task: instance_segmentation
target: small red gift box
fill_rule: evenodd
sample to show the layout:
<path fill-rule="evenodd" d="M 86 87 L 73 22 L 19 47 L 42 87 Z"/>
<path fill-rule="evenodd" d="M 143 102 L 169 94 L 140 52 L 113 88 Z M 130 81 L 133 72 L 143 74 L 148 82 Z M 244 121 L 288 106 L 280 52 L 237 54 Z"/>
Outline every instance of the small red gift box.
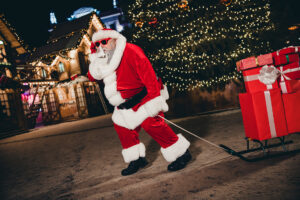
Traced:
<path fill-rule="evenodd" d="M 295 62 L 299 62 L 299 55 L 297 54 L 289 54 L 285 55 L 275 55 L 274 58 L 275 65 L 282 65 L 291 63 Z"/>
<path fill-rule="evenodd" d="M 252 93 L 268 90 L 276 88 L 280 88 L 279 87 L 277 80 L 277 70 L 273 65 L 267 66 L 269 65 L 265 65 L 264 67 L 255 68 L 246 70 L 241 73 L 243 73 L 245 86 L 247 92 Z M 272 83 L 267 84 L 262 82 L 263 80 L 261 79 L 263 71 L 262 72 L 262 68 L 270 68 L 272 71 L 272 69 L 276 71 L 275 73 L 274 82 Z"/>
<path fill-rule="evenodd" d="M 281 77 L 280 83 L 280 87 L 282 91 L 282 93 L 292 93 L 297 91 L 300 90 L 300 80 L 296 80 L 299 79 L 300 79 L 300 69 L 299 62 L 295 62 L 287 65 L 278 67 Z"/>
<path fill-rule="evenodd" d="M 297 93 L 286 94 L 282 94 L 282 98 L 283 100 L 286 118 L 288 132 L 291 133 L 300 132 L 300 121 L 299 123 L 300 115 L 300 92 L 295 92 Z"/>
<path fill-rule="evenodd" d="M 300 66 L 299 62 L 293 62 L 295 63 L 290 63 L 290 64 L 278 67 L 277 69 L 280 70 L 281 77 L 281 81 L 286 80 L 293 80 L 300 79 Z"/>
<path fill-rule="evenodd" d="M 252 68 L 269 64 L 273 64 L 273 58 L 272 53 L 267 54 L 261 55 L 257 57 L 251 57 L 244 59 L 241 60 L 236 63 L 237 69 L 237 71 L 245 70 L 251 68 Z"/>
<path fill-rule="evenodd" d="M 262 140 L 270 139 L 271 138 L 284 136 L 288 134 L 283 104 L 281 93 L 280 89 L 275 89 L 251 94 L 247 93 L 243 93 L 239 94 L 239 97 L 243 120 L 245 132 L 246 137 L 253 139 Z"/>
<path fill-rule="evenodd" d="M 300 49 L 300 46 L 289 46 L 291 47 L 287 47 L 279 50 L 272 53 L 274 56 L 277 55 L 284 55 L 288 54 L 299 53 Z"/>
<path fill-rule="evenodd" d="M 280 87 L 283 94 L 289 93 L 293 93 L 299 91 L 300 93 L 300 80 L 286 80 L 281 82 L 280 83 Z M 300 102 L 300 99 L 299 100 Z"/>

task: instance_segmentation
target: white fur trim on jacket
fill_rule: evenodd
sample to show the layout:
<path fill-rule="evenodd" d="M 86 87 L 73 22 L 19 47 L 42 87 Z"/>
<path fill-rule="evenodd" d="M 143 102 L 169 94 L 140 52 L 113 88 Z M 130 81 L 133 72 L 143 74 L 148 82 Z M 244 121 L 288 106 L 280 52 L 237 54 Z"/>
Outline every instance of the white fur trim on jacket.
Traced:
<path fill-rule="evenodd" d="M 98 32 L 94 33 L 93 37 L 93 42 L 106 38 L 111 38 L 116 39 L 116 47 L 112 56 L 109 63 L 105 63 L 98 61 L 97 62 L 97 58 L 98 52 L 91 54 L 90 54 L 89 58 L 91 62 L 90 67 L 89 65 L 89 70 L 92 77 L 98 80 L 100 80 L 113 73 L 118 67 L 121 61 L 126 44 L 126 38 L 122 35 L 116 31 L 112 30 L 99 30 Z"/>
<path fill-rule="evenodd" d="M 157 115 L 160 111 L 167 112 L 168 110 L 168 106 L 166 102 L 166 98 L 168 93 L 166 87 L 163 88 L 165 89 L 161 91 L 161 94 L 165 94 L 157 97 L 151 100 L 140 106 L 138 110 L 136 111 L 131 110 L 133 109 L 119 109 L 115 107 L 112 117 L 113 122 L 118 125 L 129 129 L 132 130 L 139 126 L 143 121 L 149 117 L 153 117 Z"/>
<path fill-rule="evenodd" d="M 166 148 L 161 148 L 161 152 L 163 156 L 167 162 L 172 162 L 176 160 L 176 159 L 184 154 L 189 147 L 190 146 L 190 142 L 183 136 L 180 134 L 178 134 L 178 141 L 172 145 Z"/>
<path fill-rule="evenodd" d="M 126 101 L 123 99 L 120 92 L 118 91 L 117 90 L 116 73 L 117 72 L 113 72 L 113 73 L 105 77 L 104 80 L 105 85 L 104 90 L 105 95 L 111 105 L 112 104 L 113 106 L 117 106 Z"/>
<path fill-rule="evenodd" d="M 143 143 L 139 143 L 139 144 L 132 146 L 128 148 L 122 150 L 122 154 L 125 162 L 127 163 L 131 163 L 129 162 L 139 159 L 139 157 L 145 157 L 146 155 L 146 151 L 145 147 Z"/>

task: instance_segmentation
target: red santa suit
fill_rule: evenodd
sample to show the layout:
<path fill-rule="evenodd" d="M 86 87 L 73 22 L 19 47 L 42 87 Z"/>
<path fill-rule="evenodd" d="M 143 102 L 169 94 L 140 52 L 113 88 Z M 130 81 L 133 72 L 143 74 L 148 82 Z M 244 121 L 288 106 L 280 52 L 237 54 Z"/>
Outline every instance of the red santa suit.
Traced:
<path fill-rule="evenodd" d="M 93 34 L 92 41 L 93 39 L 92 47 L 95 42 L 105 38 L 112 38 L 116 39 L 116 47 L 110 59 L 104 62 L 99 59 L 99 52 L 94 49 L 90 55 L 89 77 L 99 80 L 103 79 L 105 85 L 104 90 L 105 95 L 108 100 L 115 108 L 112 117 L 115 129 L 118 134 L 120 140 L 123 147 L 122 154 L 126 163 L 136 160 L 140 157 L 145 157 L 145 147 L 143 143 L 139 141 L 138 133 L 142 127 L 154 140 L 158 142 L 161 147 L 162 154 L 168 162 L 172 162 L 185 153 L 190 144 L 181 134 L 176 135 L 168 125 L 158 115 L 163 116 L 163 112 L 169 111 L 166 101 L 169 97 L 167 89 L 157 78 L 152 66 L 141 48 L 133 44 L 126 42 L 126 38 L 116 31 L 112 30 L 101 30 Z M 147 91 L 147 95 L 143 98 L 134 107 L 127 109 L 119 109 L 118 106 L 143 90 L 145 87 Z"/>

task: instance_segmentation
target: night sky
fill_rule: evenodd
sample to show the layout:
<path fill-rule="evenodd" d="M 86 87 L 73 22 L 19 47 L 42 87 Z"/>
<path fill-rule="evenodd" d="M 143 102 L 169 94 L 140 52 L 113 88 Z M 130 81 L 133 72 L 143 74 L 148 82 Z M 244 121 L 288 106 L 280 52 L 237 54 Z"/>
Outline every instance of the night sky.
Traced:
<path fill-rule="evenodd" d="M 48 30 L 50 27 L 50 12 L 52 11 L 55 13 L 58 23 L 65 21 L 70 17 L 73 12 L 78 9 L 82 7 L 92 7 L 97 9 L 101 11 L 105 11 L 109 10 L 113 8 L 112 4 L 112 0 L 74 0 L 70 1 L 62 0 L 46 0 L 34 1 L 26 0 L 20 1 L 10 0 L 6 0 L 5 3 L 1 1 L 0 13 L 3 13 L 8 22 L 15 28 L 18 34 L 24 42 L 32 47 L 40 46 L 44 44 L 48 37 Z"/>

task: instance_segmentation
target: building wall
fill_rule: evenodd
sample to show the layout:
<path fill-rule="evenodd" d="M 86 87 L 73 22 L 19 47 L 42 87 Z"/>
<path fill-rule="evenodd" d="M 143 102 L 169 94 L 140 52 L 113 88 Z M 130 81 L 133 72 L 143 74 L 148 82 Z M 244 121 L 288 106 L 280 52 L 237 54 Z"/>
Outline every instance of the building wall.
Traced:
<path fill-rule="evenodd" d="M 70 63 L 70 67 L 69 74 L 71 78 L 72 76 L 77 74 L 81 74 L 81 71 L 79 62 L 78 53 L 77 49 L 75 50 L 73 50 L 69 52 L 69 56 L 70 60 L 69 65 Z"/>
<path fill-rule="evenodd" d="M 59 74 L 59 79 L 60 81 L 65 80 L 70 78 L 70 71 L 71 67 L 70 66 L 70 62 L 67 60 L 60 57 L 57 61 L 55 65 L 55 70 L 57 70 Z M 61 72 L 59 67 L 60 63 L 63 63 L 64 65 L 64 72 Z"/>
<path fill-rule="evenodd" d="M 174 89 L 168 88 L 169 93 L 170 97 L 168 101 L 167 100 L 169 107 L 169 111 L 165 114 L 171 118 L 176 117 L 187 116 L 193 114 L 225 109 L 230 108 L 234 108 L 239 107 L 239 103 L 238 94 L 244 92 L 244 88 L 242 83 L 238 81 L 233 81 L 226 85 L 224 89 L 217 89 L 210 91 L 203 89 L 196 89 L 192 91 L 180 92 L 180 93 Z"/>

